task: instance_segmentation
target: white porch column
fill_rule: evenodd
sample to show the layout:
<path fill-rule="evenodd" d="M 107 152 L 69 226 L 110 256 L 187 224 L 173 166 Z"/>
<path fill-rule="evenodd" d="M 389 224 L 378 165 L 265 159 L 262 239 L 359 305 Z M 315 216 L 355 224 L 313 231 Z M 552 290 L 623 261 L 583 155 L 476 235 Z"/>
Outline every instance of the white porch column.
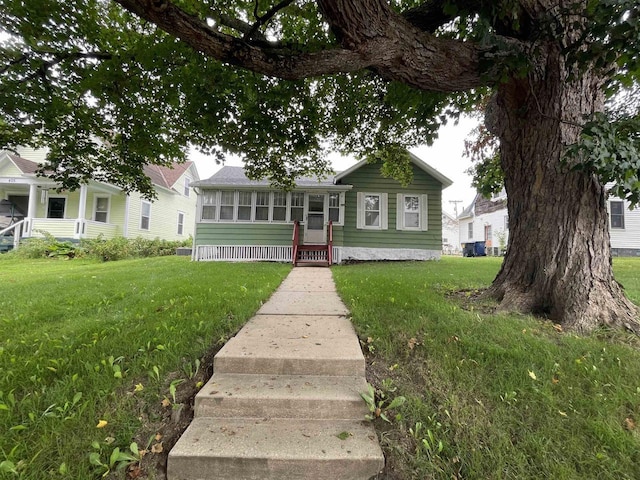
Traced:
<path fill-rule="evenodd" d="M 29 189 L 28 208 L 27 217 L 23 226 L 23 235 L 27 237 L 31 237 L 33 220 L 36 218 L 38 187 L 36 184 L 30 184 Z"/>
<path fill-rule="evenodd" d="M 74 238 L 80 238 L 84 237 L 86 228 L 86 224 L 85 217 L 86 213 L 87 193 L 87 186 L 83 184 L 80 188 L 80 196 L 79 201 L 78 216 L 75 223 L 75 231 Z"/>

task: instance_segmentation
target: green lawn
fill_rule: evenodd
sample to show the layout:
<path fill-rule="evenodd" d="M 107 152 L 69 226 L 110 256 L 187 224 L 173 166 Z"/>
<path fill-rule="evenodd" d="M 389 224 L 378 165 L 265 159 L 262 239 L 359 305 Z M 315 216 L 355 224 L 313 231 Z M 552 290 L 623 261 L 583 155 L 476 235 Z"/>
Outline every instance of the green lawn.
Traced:
<path fill-rule="evenodd" d="M 389 465 L 389 479 L 490 479 L 640 479 L 640 386 L 640 341 L 626 334 L 601 331 L 586 339 L 555 330 L 553 324 L 525 316 L 490 315 L 463 309 L 449 293 L 463 289 L 471 291 L 489 284 L 499 268 L 499 258 L 446 258 L 439 262 L 409 263 L 376 263 L 333 267 L 338 290 L 351 310 L 370 363 L 369 375 L 387 403 L 397 395 L 408 398 L 404 405 L 391 414 L 392 426 L 376 420 Z M 263 264 L 193 263 L 181 256 L 102 263 L 87 261 L 16 260 L 0 258 L 0 479 L 98 479 L 109 468 L 135 455 L 128 446 L 163 399 L 175 404 L 171 385 L 195 383 L 198 360 L 212 346 L 221 346 L 257 309 L 291 269 L 289 265 Z M 636 303 L 640 303 L 640 259 L 615 259 L 616 276 Z"/>
<path fill-rule="evenodd" d="M 47 479 L 83 479 L 100 478 L 112 460 L 126 460 L 132 438 L 153 410 L 140 414 L 138 404 L 156 406 L 165 398 L 172 400 L 171 384 L 193 381 L 199 358 L 213 345 L 221 345 L 254 313 L 291 269 L 288 265 L 252 264 L 193 263 L 183 256 L 103 263 L 84 260 L 20 260 L 0 258 L 0 478 Z M 108 422 L 103 428 L 96 428 L 100 420 Z"/>
<path fill-rule="evenodd" d="M 411 263 L 377 263 L 335 267 L 333 272 L 341 295 L 352 312 L 354 322 L 373 364 L 369 372 L 380 393 L 388 399 L 401 395 L 407 398 L 392 428 L 379 424 L 386 455 L 396 478 L 537 479 L 640 479 L 640 419 L 640 353 L 637 339 L 625 334 L 601 331 L 587 339 L 556 330 L 551 323 L 520 315 L 492 315 L 461 309 L 459 302 L 446 294 L 455 290 L 480 288 L 489 284 L 499 269 L 500 258 L 446 258 L 439 262 Z M 615 259 L 616 276 L 636 303 L 640 300 L 640 259 Z"/>

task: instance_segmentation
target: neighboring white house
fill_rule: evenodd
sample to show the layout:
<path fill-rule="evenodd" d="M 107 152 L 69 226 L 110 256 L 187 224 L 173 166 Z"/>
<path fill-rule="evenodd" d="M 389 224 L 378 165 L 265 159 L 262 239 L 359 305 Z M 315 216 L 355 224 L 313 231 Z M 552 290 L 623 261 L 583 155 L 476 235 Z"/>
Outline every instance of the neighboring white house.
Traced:
<path fill-rule="evenodd" d="M 458 216 L 459 228 L 459 240 L 462 247 L 468 243 L 484 242 L 486 255 L 502 255 L 506 249 L 508 243 L 509 225 L 507 210 L 506 192 L 502 191 L 488 200 L 478 193 L 471 204 Z"/>
<path fill-rule="evenodd" d="M 453 254 L 457 254 L 461 253 L 460 236 L 458 221 L 455 217 L 444 211 L 443 210 L 442 219 L 442 237 L 443 253 L 451 255 Z"/>
<path fill-rule="evenodd" d="M 478 193 L 474 200 L 458 217 L 460 241 L 461 245 L 468 243 L 485 242 L 486 254 L 491 255 L 502 255 L 508 243 L 509 227 L 509 219 L 507 209 L 506 194 L 504 190 L 488 200 Z M 629 202 L 611 197 L 607 203 L 609 222 L 611 249 L 613 256 L 640 256 L 640 209 L 631 209 Z"/>

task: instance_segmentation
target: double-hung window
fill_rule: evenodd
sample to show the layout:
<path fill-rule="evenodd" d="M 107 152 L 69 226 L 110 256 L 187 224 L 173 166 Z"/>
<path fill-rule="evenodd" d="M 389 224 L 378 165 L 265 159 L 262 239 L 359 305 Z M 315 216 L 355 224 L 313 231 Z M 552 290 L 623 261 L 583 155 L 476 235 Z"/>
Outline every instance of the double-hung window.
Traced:
<path fill-rule="evenodd" d="M 273 192 L 273 221 L 278 222 L 285 222 L 287 215 L 287 196 L 286 192 Z"/>
<path fill-rule="evenodd" d="M 235 191 L 222 191 L 220 195 L 220 220 L 233 221 L 234 219 L 234 203 Z"/>
<path fill-rule="evenodd" d="M 357 192 L 357 220 L 356 227 L 359 229 L 373 229 L 386 230 L 388 227 L 387 211 L 388 197 L 387 193 L 375 193 Z"/>
<path fill-rule="evenodd" d="M 473 231 L 473 222 L 472 222 L 468 224 L 468 239 L 471 240 L 473 239 L 474 232 Z"/>
<path fill-rule="evenodd" d="M 257 191 L 256 194 L 256 200 L 255 221 L 269 221 L 269 208 L 270 192 L 264 191 Z"/>
<path fill-rule="evenodd" d="M 330 222 L 336 223 L 340 223 L 340 193 L 329 193 L 328 206 L 328 216 Z"/>
<path fill-rule="evenodd" d="M 624 201 L 610 201 L 610 224 L 612 229 L 625 229 L 624 206 Z"/>
<path fill-rule="evenodd" d="M 251 221 L 252 199 L 252 192 L 248 191 L 239 191 L 238 194 L 238 206 L 237 221 Z"/>
<path fill-rule="evenodd" d="M 296 220 L 303 221 L 304 213 L 304 193 L 300 192 L 292 192 L 291 195 L 291 218 L 290 216 L 292 222 Z"/>
<path fill-rule="evenodd" d="M 140 229 L 145 230 L 149 230 L 150 228 L 151 203 L 143 200 L 141 203 L 141 212 Z"/>
<path fill-rule="evenodd" d="M 217 220 L 217 207 L 218 191 L 204 191 L 202 198 L 202 211 L 201 220 Z"/>
<path fill-rule="evenodd" d="M 190 179 L 187 177 L 185 177 L 184 180 L 183 189 L 183 193 L 185 197 L 189 197 L 190 195 Z"/>
<path fill-rule="evenodd" d="M 179 235 L 183 235 L 184 227 L 184 216 L 185 216 L 184 212 L 178 212 L 177 219 L 177 234 Z"/>
<path fill-rule="evenodd" d="M 396 230 L 405 230 L 426 231 L 428 228 L 427 195 L 410 193 L 408 194 L 397 194 L 396 225 Z"/>
<path fill-rule="evenodd" d="M 93 220 L 97 222 L 108 223 L 109 201 L 109 197 L 96 197 L 95 200 L 94 216 Z"/>

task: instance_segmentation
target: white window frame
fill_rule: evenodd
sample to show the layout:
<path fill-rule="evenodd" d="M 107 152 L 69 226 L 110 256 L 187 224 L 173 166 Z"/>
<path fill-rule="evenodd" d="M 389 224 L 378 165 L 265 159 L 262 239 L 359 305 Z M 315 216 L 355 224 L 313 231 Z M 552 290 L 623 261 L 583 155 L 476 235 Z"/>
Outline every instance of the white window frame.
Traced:
<path fill-rule="evenodd" d="M 617 230 L 626 230 L 625 219 L 625 205 L 624 201 L 620 200 L 609 200 L 609 221 L 610 229 Z M 621 217 L 622 223 L 621 221 L 621 226 L 613 226 L 613 216 L 612 210 L 613 204 L 621 205 L 621 214 L 616 214 L 616 217 Z"/>
<path fill-rule="evenodd" d="M 102 223 L 102 221 L 96 219 L 97 213 L 98 213 L 97 208 L 99 199 L 107 199 L 107 203 L 106 218 L 104 222 L 106 224 L 110 223 L 111 200 L 111 195 L 95 195 L 93 202 L 93 210 L 92 219 L 93 221 Z"/>
<path fill-rule="evenodd" d="M 426 194 L 422 194 L 407 192 L 402 193 L 398 193 L 396 197 L 396 230 L 417 231 L 428 231 L 428 197 Z M 418 226 L 416 227 L 405 225 L 405 197 L 418 197 Z"/>
<path fill-rule="evenodd" d="M 473 239 L 474 231 L 473 222 L 470 222 L 467 226 L 467 235 L 469 240 L 471 240 Z"/>
<path fill-rule="evenodd" d="M 46 206 L 46 218 L 50 218 L 56 220 L 67 219 L 68 197 L 67 195 L 47 195 Z M 63 199 L 64 201 L 64 205 L 63 216 L 62 218 L 54 217 L 50 217 L 49 214 L 49 201 L 52 199 Z"/>
<path fill-rule="evenodd" d="M 217 217 L 217 221 L 221 223 L 229 223 L 234 222 L 237 217 L 237 203 L 238 205 L 237 191 L 224 190 L 220 190 L 218 197 Z M 221 219 L 222 209 L 223 205 L 225 207 L 231 207 L 232 214 L 230 218 Z M 222 204 L 222 200 L 225 193 L 232 193 L 232 204 Z"/>
<path fill-rule="evenodd" d="M 287 223 L 288 221 L 289 209 L 288 211 L 289 201 L 289 194 L 286 192 L 279 192 L 271 192 L 270 199 L 270 204 L 269 217 L 271 222 L 276 223 Z M 284 208 L 284 219 L 274 219 L 274 212 L 276 208 Z M 284 195 L 284 205 L 275 205 L 276 194 L 280 194 Z"/>
<path fill-rule="evenodd" d="M 338 220 L 333 222 L 333 225 L 340 225 L 340 226 L 344 224 L 344 208 L 345 202 L 344 200 L 345 196 L 344 192 L 328 191 L 326 197 L 326 206 L 325 206 L 327 222 L 329 221 L 329 216 L 330 208 L 338 208 Z M 338 195 L 338 207 L 330 207 L 330 197 L 333 193 Z"/>
<path fill-rule="evenodd" d="M 510 216 L 506 215 L 504 217 L 504 229 L 505 231 L 509 230 L 509 217 Z"/>
<path fill-rule="evenodd" d="M 254 222 L 259 223 L 268 223 L 272 221 L 272 211 L 273 197 L 272 192 L 264 191 L 265 190 L 254 191 L 252 196 L 253 200 L 253 208 L 252 217 Z M 258 205 L 258 195 L 262 194 L 267 193 L 267 206 L 266 204 L 267 212 L 267 219 L 258 219 L 257 216 L 258 208 L 264 208 L 266 205 Z"/>
<path fill-rule="evenodd" d="M 191 179 L 188 177 L 184 177 L 183 191 L 183 195 L 188 198 L 190 197 L 190 192 L 191 188 L 190 187 Z"/>
<path fill-rule="evenodd" d="M 287 217 L 288 221 L 292 223 L 294 221 L 291 214 L 294 208 L 302 208 L 302 219 L 298 220 L 302 224 L 306 224 L 305 220 L 307 212 L 307 203 L 306 196 L 304 192 L 297 191 L 295 192 L 290 192 L 288 195 L 288 213 Z M 302 195 L 302 206 L 298 205 L 293 207 L 293 201 L 292 199 L 294 194 L 298 195 Z"/>
<path fill-rule="evenodd" d="M 140 230 L 150 231 L 151 229 L 151 221 L 152 203 L 148 201 L 144 200 L 141 200 L 140 213 L 140 221 L 139 226 Z M 147 217 L 148 221 L 147 228 L 143 227 L 143 219 L 145 218 L 144 213 L 144 205 L 148 205 L 149 207 L 149 213 Z"/>
<path fill-rule="evenodd" d="M 388 194 L 379 192 L 357 192 L 357 222 L 356 227 L 357 229 L 376 230 L 388 230 Z M 380 220 L 378 226 L 367 226 L 365 220 L 366 215 L 365 208 L 365 198 L 368 196 L 379 196 Z"/>
<path fill-rule="evenodd" d="M 202 195 L 198 195 L 198 200 L 199 204 L 198 208 L 199 214 L 199 218 L 201 222 L 219 222 L 220 190 L 203 190 L 201 194 Z M 205 207 L 214 207 L 214 214 L 215 218 L 212 219 L 203 217 Z M 207 193 L 213 193 L 214 203 L 205 203 L 205 198 Z"/>

